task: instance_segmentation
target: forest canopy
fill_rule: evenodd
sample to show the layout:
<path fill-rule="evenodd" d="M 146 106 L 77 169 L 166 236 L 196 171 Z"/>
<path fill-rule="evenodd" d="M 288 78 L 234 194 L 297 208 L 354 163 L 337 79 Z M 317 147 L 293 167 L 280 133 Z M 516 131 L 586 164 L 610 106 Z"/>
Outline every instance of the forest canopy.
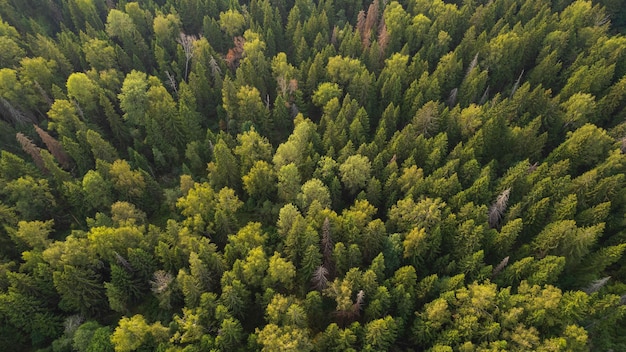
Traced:
<path fill-rule="evenodd" d="M 0 0 L 0 351 L 434 351 L 626 351 L 626 126 L 626 16 L 620 1 L 474 0 L 254 0 L 250 1 L 200 0 Z"/>

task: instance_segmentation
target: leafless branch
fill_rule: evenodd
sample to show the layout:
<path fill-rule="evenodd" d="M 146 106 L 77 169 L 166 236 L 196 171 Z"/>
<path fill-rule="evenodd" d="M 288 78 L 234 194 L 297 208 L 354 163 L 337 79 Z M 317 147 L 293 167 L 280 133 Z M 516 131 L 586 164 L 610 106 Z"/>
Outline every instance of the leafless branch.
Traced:
<path fill-rule="evenodd" d="M 604 286 L 605 286 L 611 277 L 609 276 L 593 281 L 588 287 L 583 290 L 583 291 L 589 295 L 599 290 Z"/>
<path fill-rule="evenodd" d="M 71 101 L 75 107 L 78 114 L 81 118 L 84 122 L 85 120 L 85 118 L 84 113 L 78 102 L 74 99 L 71 100 Z"/>
<path fill-rule="evenodd" d="M 524 73 L 524 69 L 522 69 L 522 71 L 519 76 L 514 85 L 511 91 L 510 98 L 512 98 L 516 91 L 519 87 L 522 77 Z"/>
<path fill-rule="evenodd" d="M 328 283 L 328 271 L 324 266 L 320 265 L 314 272 L 312 276 L 311 281 L 315 289 L 319 290 L 320 291 L 324 290 L 327 287 Z"/>
<path fill-rule="evenodd" d="M 209 64 L 214 81 L 215 80 L 221 80 L 221 70 L 217 62 L 213 56 L 211 54 L 211 57 L 209 61 Z"/>
<path fill-rule="evenodd" d="M 507 256 L 500 262 L 498 266 L 496 266 L 492 272 L 492 278 L 496 276 L 508 265 L 509 259 L 511 257 Z"/>
<path fill-rule="evenodd" d="M 476 54 L 470 64 L 466 72 L 465 78 L 467 79 L 467 78 L 471 72 L 477 65 L 478 61 L 479 53 L 476 53 Z"/>
<path fill-rule="evenodd" d="M 330 222 L 327 216 L 324 221 L 322 228 L 322 245 L 323 261 L 325 266 L 330 269 L 332 269 L 328 271 L 332 272 L 333 270 L 332 254 L 334 249 L 334 244 L 331 236 L 330 227 Z"/>
<path fill-rule="evenodd" d="M 150 281 L 152 293 L 159 294 L 167 290 L 169 286 L 172 282 L 174 278 L 170 273 L 163 270 L 159 270 L 154 273 L 152 282 Z"/>
<path fill-rule="evenodd" d="M 133 271 L 133 269 L 130 263 L 124 258 L 116 251 L 114 251 L 114 253 L 117 263 L 122 266 L 129 271 Z"/>
<path fill-rule="evenodd" d="M 189 63 L 193 55 L 193 45 L 197 38 L 196 36 L 192 35 L 188 35 L 181 32 L 179 37 L 178 42 L 183 48 L 185 55 L 186 59 L 185 74 L 184 78 L 186 82 L 187 80 Z"/>
<path fill-rule="evenodd" d="M 176 94 L 178 94 L 177 89 L 177 84 L 175 78 L 171 75 L 169 71 L 166 70 L 165 73 L 168 80 L 167 82 L 169 86 L 173 89 Z"/>
<path fill-rule="evenodd" d="M 357 295 L 357 297 L 354 306 L 354 310 L 356 311 L 360 311 L 363 307 L 365 295 L 364 290 L 360 290 Z"/>
<path fill-rule="evenodd" d="M 509 197 L 510 193 L 510 188 L 507 188 L 497 197 L 496 202 L 491 205 L 489 209 L 489 214 L 488 221 L 491 228 L 497 228 L 499 225 L 503 215 L 506 210 Z"/>
<path fill-rule="evenodd" d="M 594 25 L 599 27 L 604 25 L 610 21 L 610 15 L 607 15 L 603 16 L 600 14 L 598 14 L 594 22 Z"/>
<path fill-rule="evenodd" d="M 451 90 L 447 101 L 448 105 L 448 106 L 452 107 L 455 105 L 456 105 L 458 93 L 458 88 L 455 88 Z"/>
<path fill-rule="evenodd" d="M 34 84 L 37 89 L 48 105 L 48 106 L 52 106 L 53 102 L 53 101 L 48 94 L 41 86 L 38 81 L 37 82 L 35 79 Z"/>
<path fill-rule="evenodd" d="M 484 92 L 479 101 L 479 105 L 481 105 L 485 104 L 488 98 L 489 94 L 489 86 L 487 86 Z"/>
<path fill-rule="evenodd" d="M 36 121 L 29 116 L 28 116 L 21 111 L 14 107 L 9 101 L 2 97 L 0 97 L 0 114 L 4 116 L 6 120 L 15 124 L 22 124 L 33 123 Z"/>
<path fill-rule="evenodd" d="M 71 336 L 78 328 L 84 322 L 85 318 L 79 314 L 75 314 L 70 316 L 65 319 L 64 324 L 64 330 L 66 334 Z"/>

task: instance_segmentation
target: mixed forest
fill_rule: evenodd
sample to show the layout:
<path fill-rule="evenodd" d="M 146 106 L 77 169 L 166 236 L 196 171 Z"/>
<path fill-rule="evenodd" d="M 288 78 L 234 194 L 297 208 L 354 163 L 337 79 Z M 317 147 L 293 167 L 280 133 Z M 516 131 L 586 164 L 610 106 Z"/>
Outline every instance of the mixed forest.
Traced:
<path fill-rule="evenodd" d="M 620 0 L 445 0 L 118 0 L 0 0 L 0 351 L 186 351 L 626 351 L 626 14 Z"/>

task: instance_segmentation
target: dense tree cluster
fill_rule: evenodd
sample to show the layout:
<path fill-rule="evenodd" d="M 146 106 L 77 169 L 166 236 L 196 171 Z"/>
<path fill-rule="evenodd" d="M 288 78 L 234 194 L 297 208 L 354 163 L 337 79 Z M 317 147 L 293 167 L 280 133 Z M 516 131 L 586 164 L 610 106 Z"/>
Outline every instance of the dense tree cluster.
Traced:
<path fill-rule="evenodd" d="M 413 351 L 626 351 L 626 221 L 626 37 L 620 33 L 626 24 L 620 1 L 478 0 L 474 1 L 410 0 L 250 0 L 0 0 L 0 350 L 23 351 Z"/>

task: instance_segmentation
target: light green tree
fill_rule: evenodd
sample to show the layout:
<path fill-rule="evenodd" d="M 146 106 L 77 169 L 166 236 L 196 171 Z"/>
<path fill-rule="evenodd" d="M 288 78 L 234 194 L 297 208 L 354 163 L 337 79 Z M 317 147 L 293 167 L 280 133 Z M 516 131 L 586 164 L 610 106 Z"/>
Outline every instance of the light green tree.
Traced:
<path fill-rule="evenodd" d="M 236 10 L 231 9 L 225 12 L 221 12 L 219 15 L 219 19 L 220 27 L 229 37 L 233 37 L 241 34 L 246 21 L 244 16 Z"/>
<path fill-rule="evenodd" d="M 301 190 L 297 197 L 298 203 L 303 211 L 307 211 L 313 202 L 318 202 L 320 207 L 325 208 L 330 207 L 331 201 L 330 193 L 325 185 L 319 180 L 314 178 L 302 184 Z"/>
<path fill-rule="evenodd" d="M 367 181 L 369 181 L 371 173 L 371 164 L 368 158 L 362 155 L 352 155 L 346 159 L 344 163 L 339 166 L 339 170 L 343 184 L 352 194 L 356 194 L 360 190 L 366 187 Z"/>
<path fill-rule="evenodd" d="M 111 341 L 113 344 L 116 352 L 128 352 L 136 350 L 150 340 L 153 339 L 153 344 L 164 341 L 167 341 L 169 333 L 167 328 L 162 325 L 158 322 L 150 325 L 142 315 L 137 314 L 129 318 L 123 317 L 119 322 L 117 327 L 111 336 Z M 144 346 L 148 348 L 157 346 Z"/>

